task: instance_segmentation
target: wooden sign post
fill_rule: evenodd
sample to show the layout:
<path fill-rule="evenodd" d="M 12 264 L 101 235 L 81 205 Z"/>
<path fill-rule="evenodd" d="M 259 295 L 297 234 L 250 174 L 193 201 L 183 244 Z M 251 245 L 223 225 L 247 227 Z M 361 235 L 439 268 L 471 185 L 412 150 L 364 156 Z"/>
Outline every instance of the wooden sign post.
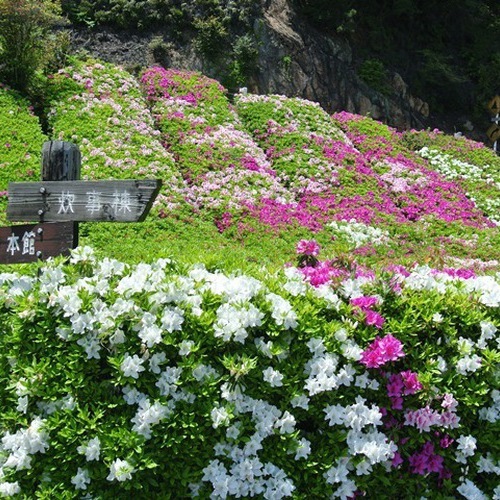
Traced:
<path fill-rule="evenodd" d="M 488 129 L 486 133 L 488 137 L 493 144 L 493 149 L 498 155 L 500 152 L 499 142 L 500 140 L 500 96 L 496 94 L 489 102 L 487 107 L 490 114 L 495 115 L 490 120 L 494 123 Z"/>
<path fill-rule="evenodd" d="M 78 245 L 78 222 L 91 221 L 114 222 L 140 222 L 146 217 L 161 187 L 161 180 L 136 180 L 80 181 L 81 154 L 76 145 L 61 141 L 51 141 L 44 144 L 42 150 L 42 182 L 9 183 L 9 200 L 7 208 L 7 218 L 12 221 L 38 221 L 37 225 L 0 227 L 0 263 L 29 262 L 36 259 L 65 254 Z"/>

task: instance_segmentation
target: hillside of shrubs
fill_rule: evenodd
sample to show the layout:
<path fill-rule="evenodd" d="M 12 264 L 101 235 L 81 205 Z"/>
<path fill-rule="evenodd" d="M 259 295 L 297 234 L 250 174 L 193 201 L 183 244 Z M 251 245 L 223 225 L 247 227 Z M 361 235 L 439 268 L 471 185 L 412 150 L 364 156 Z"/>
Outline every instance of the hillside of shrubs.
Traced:
<path fill-rule="evenodd" d="M 230 100 L 223 85 L 201 74 L 151 66 L 135 77 L 121 68 L 93 60 L 76 60 L 50 77 L 46 97 L 46 134 L 28 102 L 6 86 L 0 88 L 0 200 L 4 225 L 9 180 L 39 180 L 41 146 L 47 139 L 77 143 L 82 155 L 82 179 L 161 178 L 162 189 L 146 221 L 136 224 L 80 223 L 80 245 L 68 258 L 0 268 L 0 496 L 26 499 L 329 498 L 408 499 L 500 499 L 500 335 L 500 158 L 484 145 L 434 130 L 399 132 L 369 118 L 341 112 L 329 116 L 317 103 L 278 95 L 239 94 Z"/>

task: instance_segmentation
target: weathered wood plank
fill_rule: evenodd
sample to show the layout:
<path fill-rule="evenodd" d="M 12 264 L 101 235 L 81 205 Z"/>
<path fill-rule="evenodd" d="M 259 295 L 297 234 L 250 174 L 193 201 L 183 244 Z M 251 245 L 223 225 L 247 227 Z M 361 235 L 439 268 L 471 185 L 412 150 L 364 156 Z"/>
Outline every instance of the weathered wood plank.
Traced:
<path fill-rule="evenodd" d="M 161 186 L 161 180 L 139 180 L 79 181 L 57 181 L 10 183 L 8 188 L 9 198 L 7 209 L 7 218 L 12 221 L 38 221 L 42 222 L 65 221 L 139 222 L 145 219 Z"/>
<path fill-rule="evenodd" d="M 72 181 L 80 179 L 81 163 L 81 152 L 76 144 L 63 141 L 46 141 L 42 147 L 42 181 Z"/>
<path fill-rule="evenodd" d="M 0 264 L 8 264 L 33 262 L 40 259 L 44 260 L 50 257 L 54 257 L 60 255 L 69 255 L 70 251 L 73 247 L 74 235 L 74 222 L 62 222 L 60 223 L 47 223 L 31 225 L 21 225 L 5 227 L 0 227 Z"/>
<path fill-rule="evenodd" d="M 42 147 L 42 162 L 41 181 L 69 181 L 80 180 L 81 166 L 81 152 L 76 144 L 64 141 L 46 141 Z M 77 248 L 79 240 L 79 224 L 73 221 L 73 243 L 72 248 Z"/>

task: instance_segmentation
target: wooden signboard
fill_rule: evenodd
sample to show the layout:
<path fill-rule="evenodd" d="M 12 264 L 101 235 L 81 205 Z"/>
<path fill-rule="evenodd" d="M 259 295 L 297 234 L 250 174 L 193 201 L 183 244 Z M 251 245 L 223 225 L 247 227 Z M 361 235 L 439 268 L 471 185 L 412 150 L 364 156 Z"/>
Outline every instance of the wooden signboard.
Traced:
<path fill-rule="evenodd" d="M 98 181 L 74 181 L 54 181 L 10 183 L 8 189 L 9 199 L 7 209 L 7 218 L 12 221 L 41 221 L 39 222 L 66 221 L 139 222 L 145 219 L 161 186 L 161 180 L 120 180 Z"/>
<path fill-rule="evenodd" d="M 496 96 L 492 98 L 489 102 L 487 106 L 488 109 L 491 114 L 499 114 L 500 112 L 500 96 L 496 94 Z"/>
<path fill-rule="evenodd" d="M 48 223 L 32 225 L 20 225 L 8 227 L 0 227 L 0 264 L 27 263 L 60 255 L 69 255 L 70 251 L 75 245 L 74 223 L 70 222 L 63 222 L 59 223 Z"/>
<path fill-rule="evenodd" d="M 497 124 L 493 124 L 487 131 L 487 135 L 489 139 L 493 142 L 499 141 L 500 137 L 500 126 Z"/>

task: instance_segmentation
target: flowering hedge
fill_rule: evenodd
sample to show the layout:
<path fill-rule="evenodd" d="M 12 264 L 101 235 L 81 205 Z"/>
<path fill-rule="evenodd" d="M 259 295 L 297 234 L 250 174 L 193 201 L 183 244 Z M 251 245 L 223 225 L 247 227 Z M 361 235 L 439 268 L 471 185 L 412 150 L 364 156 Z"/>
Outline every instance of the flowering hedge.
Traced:
<path fill-rule="evenodd" d="M 377 492 L 377 498 L 398 498 L 404 490 L 406 498 L 499 498 L 500 449 L 497 437 L 500 414 L 499 372 L 500 276 L 480 276 L 451 268 L 439 272 L 424 266 L 373 273 L 354 264 L 319 262 L 319 247 L 313 242 L 301 242 L 302 268 L 288 267 L 280 275 L 255 277 L 208 270 L 200 265 L 186 269 L 169 260 L 131 266 L 109 259 L 97 260 L 89 248 L 76 249 L 69 264 L 49 261 L 26 275 L 7 273 L 0 275 L 0 313 L 4 331 L 0 339 L 0 493 L 34 498 L 110 498 L 226 497 L 301 498 L 348 498 Z M 327 266 L 332 271 L 322 285 L 312 282 Z"/>
<path fill-rule="evenodd" d="M 182 179 L 178 172 L 172 155 L 167 152 L 160 141 L 160 132 L 155 129 L 153 120 L 137 80 L 130 74 L 119 67 L 90 60 L 85 62 L 77 61 L 74 65 L 63 69 L 52 77 L 50 93 L 53 97 L 49 114 L 49 123 L 55 138 L 76 143 L 82 152 L 82 179 L 94 179 L 161 178 L 164 183 L 162 200 L 169 209 L 177 206 L 180 200 L 176 193 L 181 189 Z"/>
<path fill-rule="evenodd" d="M 241 125 L 225 94 L 225 89 L 217 82 L 198 73 L 153 67 L 143 73 L 141 81 L 159 128 L 163 133 L 164 143 L 174 156 L 187 185 L 183 191 L 184 198 L 197 210 L 216 211 L 216 222 L 220 230 L 224 230 L 233 215 L 249 204 L 258 203 L 262 198 L 271 199 L 290 200 L 288 190 L 276 180 L 276 173 L 263 152 Z"/>

